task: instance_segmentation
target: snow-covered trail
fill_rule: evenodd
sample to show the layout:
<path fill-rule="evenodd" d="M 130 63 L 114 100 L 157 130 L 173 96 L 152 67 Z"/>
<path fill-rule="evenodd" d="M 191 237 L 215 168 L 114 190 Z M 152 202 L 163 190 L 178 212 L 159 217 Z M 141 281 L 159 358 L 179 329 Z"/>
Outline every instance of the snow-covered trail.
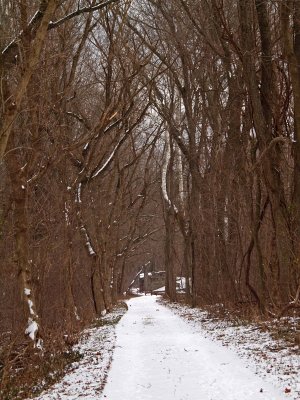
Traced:
<path fill-rule="evenodd" d="M 109 373 L 107 383 L 100 399 L 105 400 L 130 400 L 135 399 L 150 400 L 274 400 L 287 399 L 288 395 L 281 393 L 269 384 L 265 382 L 248 369 L 240 358 L 228 349 L 204 337 L 178 316 L 168 309 L 157 303 L 154 296 L 145 296 L 132 299 L 128 302 L 129 310 L 117 326 L 117 340 L 112 367 Z"/>

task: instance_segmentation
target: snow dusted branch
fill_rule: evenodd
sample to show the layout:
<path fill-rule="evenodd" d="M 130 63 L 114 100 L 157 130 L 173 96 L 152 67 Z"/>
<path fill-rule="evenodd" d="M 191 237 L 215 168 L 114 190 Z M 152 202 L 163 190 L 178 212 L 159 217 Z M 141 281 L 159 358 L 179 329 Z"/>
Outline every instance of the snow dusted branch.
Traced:
<path fill-rule="evenodd" d="M 143 272 L 143 268 L 141 268 L 136 274 L 133 279 L 128 288 L 129 289 L 131 288 L 135 281 L 138 276 Z"/>
<path fill-rule="evenodd" d="M 82 183 L 80 182 L 77 187 L 76 194 L 75 202 L 77 203 L 81 203 L 81 195 Z"/>
<path fill-rule="evenodd" d="M 125 134 L 119 141 L 107 159 L 103 165 L 97 169 L 96 170 L 96 171 L 92 173 L 92 178 L 94 178 L 98 176 L 98 175 L 102 173 L 108 168 L 112 161 L 116 153 L 121 146 L 122 144 L 125 140 L 127 136 L 127 134 Z"/>
<path fill-rule="evenodd" d="M 140 122 L 143 117 L 146 113 L 150 105 L 149 101 L 142 111 L 137 119 L 129 128 L 125 130 L 125 132 L 111 153 L 108 158 L 102 166 L 98 166 L 91 172 L 90 176 L 92 179 L 96 177 L 100 174 L 106 171 L 106 170 L 110 165 L 113 160 L 115 155 L 126 140 L 129 136 L 129 135 L 135 128 Z M 134 104 L 132 101 L 125 115 L 130 112 Z M 111 128 L 109 126 L 106 130 Z M 113 125 L 115 124 L 114 122 Z"/>
<path fill-rule="evenodd" d="M 48 28 L 49 30 L 57 27 L 61 25 L 67 21 L 74 18 L 75 17 L 80 15 L 86 13 L 94 12 L 102 9 L 110 5 L 111 4 L 118 2 L 120 0 L 105 0 L 107 1 L 102 1 L 99 3 L 93 6 L 79 8 L 79 7 L 74 11 L 70 13 L 58 20 L 50 23 Z"/>
<path fill-rule="evenodd" d="M 162 227 L 158 227 L 149 232 L 146 233 L 140 236 L 138 236 L 134 238 L 130 237 L 127 242 L 125 247 L 121 250 L 120 250 L 118 254 L 116 254 L 116 257 L 120 257 L 124 256 L 127 252 L 136 250 L 137 249 L 139 245 L 143 244 L 146 239 L 151 236 L 155 233 L 159 231 L 161 228 Z M 126 237 L 120 239 L 121 241 L 125 239 Z"/>
<path fill-rule="evenodd" d="M 144 239 L 147 238 L 153 234 L 159 231 L 162 228 L 158 227 L 160 228 L 156 228 L 149 232 L 148 232 L 141 236 L 138 236 L 132 240 L 132 243 L 137 244 L 135 243 L 139 242 Z"/>
<path fill-rule="evenodd" d="M 86 241 L 85 243 L 89 253 L 91 256 L 95 256 L 96 254 L 96 253 L 93 248 L 91 241 L 91 240 L 85 227 L 82 225 L 80 229 L 83 234 L 84 234 Z"/>

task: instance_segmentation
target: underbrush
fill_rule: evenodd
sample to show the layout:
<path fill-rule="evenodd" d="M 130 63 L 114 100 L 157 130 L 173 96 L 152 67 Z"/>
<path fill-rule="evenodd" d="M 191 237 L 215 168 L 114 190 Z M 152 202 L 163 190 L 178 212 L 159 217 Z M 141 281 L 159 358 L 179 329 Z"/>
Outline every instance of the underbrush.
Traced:
<path fill-rule="evenodd" d="M 66 334 L 55 332 L 49 332 L 47 335 L 43 334 L 44 342 L 44 351 L 33 349 L 32 343 L 25 339 L 23 335 L 16 335 L 13 338 L 8 335 L 0 337 L 0 400 L 20 400 L 34 397 L 38 395 L 46 389 L 61 379 L 72 364 L 81 360 L 83 356 L 76 347 L 81 336 L 81 332 L 78 331 L 71 334 Z M 116 325 L 126 311 L 128 306 L 123 302 L 117 305 L 112 312 L 103 317 L 96 319 L 90 327 L 96 328 L 108 325 Z"/>
<path fill-rule="evenodd" d="M 207 312 L 209 318 L 225 319 L 233 326 L 244 326 L 255 325 L 257 330 L 264 332 L 268 332 L 273 339 L 281 342 L 278 346 L 279 350 L 282 347 L 282 340 L 285 346 L 289 347 L 293 347 L 300 344 L 300 317 L 299 310 L 295 309 L 289 311 L 285 317 L 278 318 L 268 315 L 264 315 L 259 312 L 258 309 L 251 304 L 231 305 L 225 307 L 222 305 L 207 306 L 204 308 Z"/>
<path fill-rule="evenodd" d="M 70 364 L 80 359 L 81 355 L 72 349 L 73 344 L 78 340 L 76 334 L 72 338 L 69 336 L 61 337 L 61 335 L 49 333 L 45 341 L 46 345 L 43 351 L 33 349 L 32 342 L 25 341 L 23 337 L 17 336 L 9 343 L 2 343 L 0 354 L 0 362 L 2 367 L 0 373 L 0 396 L 1 400 L 17 400 L 26 398 L 32 395 L 36 395 L 46 387 L 57 381 L 63 374 L 66 367 Z"/>
<path fill-rule="evenodd" d="M 273 339 L 278 342 L 278 349 L 282 349 L 282 342 L 287 347 L 293 348 L 298 345 L 298 350 L 293 349 L 292 351 L 299 351 L 300 343 L 300 312 L 298 308 L 291 309 L 287 312 L 285 317 L 277 318 L 267 314 L 264 315 L 260 313 L 256 305 L 250 302 L 242 302 L 240 303 L 229 303 L 227 304 L 219 303 L 212 305 L 202 305 L 198 307 L 203 311 L 203 324 L 207 321 L 224 321 L 230 326 L 235 327 L 252 326 L 252 328 L 262 332 L 268 332 Z M 177 304 L 178 303 L 184 306 L 190 306 L 185 300 L 184 295 L 178 298 Z M 168 298 L 163 298 L 162 302 L 168 302 Z"/>

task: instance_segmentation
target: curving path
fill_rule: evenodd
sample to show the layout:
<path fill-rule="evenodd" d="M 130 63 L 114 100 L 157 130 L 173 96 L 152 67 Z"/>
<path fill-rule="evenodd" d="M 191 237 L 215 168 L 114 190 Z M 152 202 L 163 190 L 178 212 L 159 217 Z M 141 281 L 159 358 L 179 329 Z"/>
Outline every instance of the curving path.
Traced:
<path fill-rule="evenodd" d="M 241 359 L 228 349 L 204 337 L 170 310 L 157 303 L 154 296 L 145 296 L 132 299 L 128 302 L 129 309 L 117 327 L 117 340 L 114 358 L 105 389 L 101 396 L 101 400 L 228 400 L 276 400 L 287 399 L 288 396 L 266 383 L 247 368 Z"/>

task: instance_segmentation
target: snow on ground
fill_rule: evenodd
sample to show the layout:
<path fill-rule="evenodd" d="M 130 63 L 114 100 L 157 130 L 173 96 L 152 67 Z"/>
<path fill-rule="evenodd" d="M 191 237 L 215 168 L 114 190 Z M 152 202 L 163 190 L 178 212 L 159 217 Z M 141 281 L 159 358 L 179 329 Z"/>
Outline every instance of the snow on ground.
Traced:
<path fill-rule="evenodd" d="M 124 309 L 117 308 L 112 312 L 103 317 L 96 322 L 98 326 L 85 330 L 80 341 L 74 348 L 75 351 L 79 351 L 82 355 L 82 359 L 78 362 L 73 363 L 68 369 L 66 374 L 62 380 L 50 388 L 40 396 L 34 399 L 41 400 L 73 400 L 78 399 L 91 400 L 98 399 L 103 388 L 111 362 L 116 339 L 115 332 L 115 322 L 123 315 Z"/>
<path fill-rule="evenodd" d="M 171 310 L 185 319 L 191 327 L 207 338 L 217 341 L 237 353 L 243 360 L 249 368 L 253 372 L 268 382 L 279 388 L 280 392 L 290 391 L 289 399 L 300 400 L 300 353 L 299 345 L 293 344 L 288 344 L 283 340 L 274 340 L 268 331 L 263 331 L 255 324 L 242 324 L 229 318 L 227 319 L 214 318 L 206 311 L 196 308 L 193 309 L 187 306 L 176 303 L 172 303 L 161 301 L 164 304 L 168 306 Z M 295 329 L 299 321 L 294 317 L 294 328 L 289 320 L 289 325 L 288 329 Z M 283 324 L 273 320 L 272 324 L 277 324 L 278 332 Z M 269 328 L 266 324 L 265 329 Z"/>
<path fill-rule="evenodd" d="M 149 296 L 142 297 L 131 299 L 128 303 L 129 309 L 116 328 L 117 339 L 113 362 L 101 399 L 106 400 L 212 400 L 280 400 L 294 398 L 289 394 L 285 394 L 283 388 L 276 388 L 263 377 L 259 377 L 252 368 L 247 368 L 247 363 L 239 358 L 236 353 L 205 336 L 198 323 L 190 324 L 170 310 L 157 302 L 157 298 Z"/>
<path fill-rule="evenodd" d="M 91 400 L 249 400 L 270 400 L 299 399 L 300 374 L 299 365 L 300 357 L 289 350 L 283 345 L 273 341 L 268 333 L 260 332 L 256 326 L 234 326 L 228 321 L 213 319 L 204 311 L 176 304 L 163 304 L 156 296 L 142 296 L 128 301 L 129 310 L 116 327 L 112 322 L 121 314 L 109 314 L 100 320 L 107 324 L 86 330 L 81 341 L 76 347 L 84 356 L 78 363 L 73 363 L 61 381 L 37 398 L 39 400 L 74 400 L 78 399 Z M 285 389 L 291 389 L 291 393 L 285 393 Z M 113 357 L 112 368 L 108 371 Z M 108 383 L 103 390 L 106 379 Z"/>

